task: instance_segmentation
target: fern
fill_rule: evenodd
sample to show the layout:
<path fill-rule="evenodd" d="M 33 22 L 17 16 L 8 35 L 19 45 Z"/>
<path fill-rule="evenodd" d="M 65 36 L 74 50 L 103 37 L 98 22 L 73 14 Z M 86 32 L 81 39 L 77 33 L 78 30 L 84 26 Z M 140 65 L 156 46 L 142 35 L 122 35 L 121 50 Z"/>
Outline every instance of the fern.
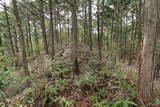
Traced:
<path fill-rule="evenodd" d="M 75 107 L 75 103 L 74 105 L 75 101 L 70 99 L 66 99 L 65 97 L 55 97 L 55 99 L 53 99 L 54 101 L 59 103 L 60 105 L 60 107 Z"/>
<path fill-rule="evenodd" d="M 103 100 L 99 102 L 97 102 L 91 106 L 95 107 L 110 107 L 110 104 L 108 100 Z"/>
<path fill-rule="evenodd" d="M 154 102 L 159 105 L 160 103 L 160 98 L 156 98 Z"/>
<path fill-rule="evenodd" d="M 94 103 L 99 101 L 100 97 L 96 96 L 90 96 L 89 98 L 91 102 L 95 102 Z"/>
<path fill-rule="evenodd" d="M 119 100 L 114 103 L 113 103 L 112 107 L 126 107 L 137 106 L 137 104 L 132 101 L 131 101 L 127 99 L 122 99 L 120 100 Z"/>

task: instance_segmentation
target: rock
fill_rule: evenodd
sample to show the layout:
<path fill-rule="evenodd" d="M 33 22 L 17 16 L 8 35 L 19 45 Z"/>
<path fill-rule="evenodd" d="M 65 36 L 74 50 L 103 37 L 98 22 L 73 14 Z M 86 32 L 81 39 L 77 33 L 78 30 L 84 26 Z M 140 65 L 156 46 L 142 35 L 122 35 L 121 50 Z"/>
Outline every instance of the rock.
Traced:
<path fill-rule="evenodd" d="M 66 49 L 65 49 L 63 54 L 61 54 L 65 57 L 69 57 L 70 56 L 72 51 L 71 50 L 70 48 Z"/>

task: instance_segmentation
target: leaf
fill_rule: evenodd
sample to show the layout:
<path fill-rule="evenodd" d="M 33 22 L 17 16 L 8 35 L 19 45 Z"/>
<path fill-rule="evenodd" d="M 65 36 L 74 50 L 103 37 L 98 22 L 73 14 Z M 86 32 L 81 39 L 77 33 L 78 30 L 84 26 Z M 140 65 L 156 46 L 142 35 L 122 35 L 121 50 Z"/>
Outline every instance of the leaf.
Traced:
<path fill-rule="evenodd" d="M 115 102 L 112 107 L 116 107 L 121 104 L 122 104 L 123 101 L 121 100 L 119 100 Z"/>
<path fill-rule="evenodd" d="M 127 101 L 129 100 L 125 100 L 123 103 L 123 107 L 128 107 L 128 102 Z"/>
<path fill-rule="evenodd" d="M 132 101 L 128 101 L 128 104 L 138 106 L 137 104 Z"/>

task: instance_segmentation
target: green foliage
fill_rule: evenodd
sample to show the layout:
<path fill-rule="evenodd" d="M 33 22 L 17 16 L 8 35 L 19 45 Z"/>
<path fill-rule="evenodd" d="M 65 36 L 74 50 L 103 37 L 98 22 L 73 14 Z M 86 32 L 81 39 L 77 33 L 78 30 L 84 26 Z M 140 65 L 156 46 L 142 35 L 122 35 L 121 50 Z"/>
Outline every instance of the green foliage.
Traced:
<path fill-rule="evenodd" d="M 13 70 L 9 70 L 5 72 L 1 71 L 0 72 L 0 89 L 4 89 L 2 88 L 7 85 L 12 81 L 10 81 L 11 79 L 10 74 L 12 71 Z"/>
<path fill-rule="evenodd" d="M 91 102 L 95 102 L 94 103 L 99 101 L 100 97 L 98 96 L 90 96 L 89 99 Z"/>
<path fill-rule="evenodd" d="M 159 105 L 160 103 L 160 98 L 156 98 L 154 102 L 156 102 L 154 103 Z"/>
<path fill-rule="evenodd" d="M 103 98 L 106 97 L 108 93 L 106 89 L 104 88 L 97 88 L 97 90 L 98 90 L 96 94 L 101 97 Z"/>
<path fill-rule="evenodd" d="M 111 107 L 109 106 L 110 104 L 111 103 L 107 100 L 102 100 L 102 101 L 94 103 L 92 106 L 93 107 Z"/>
<path fill-rule="evenodd" d="M 94 88 L 92 87 L 97 85 L 95 84 L 98 77 L 95 75 L 85 74 L 83 75 L 82 75 L 80 79 L 75 81 L 75 85 L 77 85 L 79 87 L 86 85 L 91 87 Z"/>
<path fill-rule="evenodd" d="M 57 68 L 56 70 L 52 72 L 52 75 L 55 77 L 65 77 L 65 74 L 69 72 L 70 71 L 66 68 L 62 69 L 64 68 Z"/>
<path fill-rule="evenodd" d="M 8 57 L 4 55 L 0 55 L 0 103 L 1 103 L 0 106 L 4 104 L 2 103 L 1 102 L 1 101 L 4 102 L 6 98 L 6 87 L 8 87 L 13 81 L 13 77 L 11 75 L 12 72 L 14 71 L 12 67 L 12 63 L 14 60 L 14 58 L 12 57 Z M 1 47 L 0 50 L 4 50 L 5 49 Z"/>
<path fill-rule="evenodd" d="M 0 51 L 3 51 L 7 49 L 4 47 L 0 47 Z"/>
<path fill-rule="evenodd" d="M 59 107 L 75 107 L 75 101 L 73 100 L 67 99 L 64 97 L 54 97 L 56 98 L 52 98 L 52 100 L 59 103 Z"/>
<path fill-rule="evenodd" d="M 65 78 L 64 80 L 62 79 L 60 80 L 56 80 L 54 84 L 52 85 L 53 84 L 49 85 L 46 85 L 46 87 L 44 91 L 42 92 L 41 96 L 44 96 L 43 103 L 42 105 L 44 105 L 48 104 L 52 102 L 59 101 L 61 103 L 65 103 L 63 104 L 70 105 L 71 104 L 70 100 L 64 99 L 65 98 L 61 99 L 59 97 L 53 98 L 52 96 L 56 94 L 62 90 L 62 87 L 65 83 L 66 85 L 66 81 L 67 82 Z M 70 106 L 65 106 L 68 107 Z"/>
<path fill-rule="evenodd" d="M 137 104 L 132 101 L 131 101 L 127 99 L 121 99 L 117 101 L 112 104 L 112 107 L 128 107 L 137 106 Z"/>
<path fill-rule="evenodd" d="M 6 95 L 5 94 L 4 92 L 0 90 L 0 102 L 5 100 Z"/>

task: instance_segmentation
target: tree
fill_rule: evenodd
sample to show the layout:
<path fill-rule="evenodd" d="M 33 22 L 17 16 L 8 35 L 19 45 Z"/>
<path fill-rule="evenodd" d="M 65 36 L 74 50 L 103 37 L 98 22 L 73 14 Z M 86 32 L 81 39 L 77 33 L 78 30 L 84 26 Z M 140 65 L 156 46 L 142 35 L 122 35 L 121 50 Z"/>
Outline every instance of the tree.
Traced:
<path fill-rule="evenodd" d="M 40 4 L 39 2 L 40 8 L 40 19 L 42 32 L 43 42 L 44 47 L 43 47 L 45 51 L 45 55 L 46 53 L 48 56 L 49 53 L 48 48 L 48 44 L 46 30 L 45 24 L 45 20 L 44 17 L 45 19 L 44 12 L 44 5 L 43 0 L 39 0 Z"/>
<path fill-rule="evenodd" d="M 89 0 L 89 45 L 91 51 L 92 49 L 92 0 Z"/>
<path fill-rule="evenodd" d="M 37 31 L 36 20 L 34 18 L 33 23 L 34 30 L 35 42 L 38 53 L 39 54 L 40 54 L 39 43 L 38 32 Z"/>
<path fill-rule="evenodd" d="M 51 41 L 52 52 L 51 55 L 53 59 L 55 52 L 55 44 L 54 40 L 55 42 L 54 38 L 54 34 L 53 29 L 54 31 L 53 26 L 53 10 L 52 5 L 53 7 L 53 2 L 54 1 L 50 0 L 49 1 L 50 6 L 49 4 L 50 14 L 50 32 L 52 40 L 51 39 L 52 43 Z"/>
<path fill-rule="evenodd" d="M 77 26 L 78 28 L 77 21 L 77 0 L 71 0 L 69 1 L 68 2 L 68 3 L 70 6 L 72 14 L 72 49 L 71 47 L 72 53 L 72 65 L 73 63 L 72 68 L 72 69 L 74 73 L 79 74 L 80 73 L 78 61 L 78 31 Z"/>
<path fill-rule="evenodd" d="M 97 4 L 97 27 L 98 41 L 98 46 L 99 58 L 100 62 L 101 60 L 101 46 L 102 48 L 101 43 L 102 41 L 101 40 L 100 27 L 100 14 L 99 10 L 100 12 L 99 5 L 99 1 Z"/>
<path fill-rule="evenodd" d="M 28 21 L 27 19 L 28 25 L 28 30 L 27 28 L 28 32 L 28 35 L 30 47 L 30 49 L 32 57 L 34 57 L 33 51 L 33 47 L 32 38 L 31 31 L 30 20 L 29 16 L 27 17 Z"/>
<path fill-rule="evenodd" d="M 153 85 L 154 67 L 154 55 L 155 49 L 157 26 L 157 14 L 158 10 L 157 3 L 158 5 L 158 0 L 146 0 L 145 3 L 145 14 L 144 29 L 143 34 L 144 32 L 144 37 L 142 50 L 141 59 L 139 75 L 138 88 L 138 97 L 141 102 L 142 103 L 146 104 L 152 101 Z"/>
<path fill-rule="evenodd" d="M 27 61 L 26 50 L 24 38 L 22 27 L 21 24 L 22 26 L 21 18 L 20 18 L 17 6 L 17 1 L 16 0 L 12 0 L 13 6 L 13 11 L 16 18 L 18 29 L 19 31 L 20 41 L 22 53 L 22 59 L 23 63 L 22 61 L 23 65 L 23 68 L 26 75 L 29 75 L 28 65 Z"/>
<path fill-rule="evenodd" d="M 12 51 L 12 56 L 15 56 L 15 52 L 13 44 L 11 31 L 10 24 L 7 11 L 6 3 L 4 1 L 4 7 L 6 18 L 7 25 L 9 38 L 10 42 L 10 46 Z"/>
<path fill-rule="evenodd" d="M 138 52 L 140 52 L 140 48 L 139 47 L 141 47 L 142 37 L 142 0 L 137 0 L 137 17 L 136 15 L 137 19 L 137 24 L 138 30 L 137 28 L 138 32 L 137 34 L 138 38 L 137 36 L 138 41 L 137 39 L 138 42 L 137 45 L 138 45 Z"/>

